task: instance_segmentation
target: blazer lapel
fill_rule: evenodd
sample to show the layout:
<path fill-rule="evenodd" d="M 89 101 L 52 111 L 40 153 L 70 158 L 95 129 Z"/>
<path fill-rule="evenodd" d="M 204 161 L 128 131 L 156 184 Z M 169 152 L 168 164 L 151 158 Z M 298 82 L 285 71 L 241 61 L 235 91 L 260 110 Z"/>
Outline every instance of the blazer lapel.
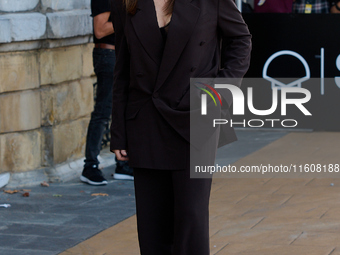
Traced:
<path fill-rule="evenodd" d="M 159 30 L 156 14 L 155 8 L 153 0 L 139 0 L 137 6 L 137 10 L 136 14 L 132 16 L 131 21 L 137 35 L 145 50 L 158 66 L 160 65 L 163 52 L 163 39 Z"/>
<path fill-rule="evenodd" d="M 158 75 L 155 89 L 157 89 L 163 84 L 177 62 L 183 50 L 191 36 L 193 30 L 196 24 L 199 17 L 200 12 L 200 8 L 191 4 L 191 0 L 176 0 L 175 3 L 167 38 L 160 67 L 159 75 Z"/>

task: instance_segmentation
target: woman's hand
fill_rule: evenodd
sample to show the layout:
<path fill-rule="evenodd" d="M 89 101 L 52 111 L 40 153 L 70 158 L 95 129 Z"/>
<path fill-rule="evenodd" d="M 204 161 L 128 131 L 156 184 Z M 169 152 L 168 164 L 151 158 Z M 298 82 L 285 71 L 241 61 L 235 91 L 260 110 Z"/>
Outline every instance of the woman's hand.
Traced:
<path fill-rule="evenodd" d="M 122 161 L 127 161 L 129 160 L 127 155 L 127 151 L 125 150 L 116 150 L 112 151 L 114 152 L 117 158 L 117 160 Z"/>

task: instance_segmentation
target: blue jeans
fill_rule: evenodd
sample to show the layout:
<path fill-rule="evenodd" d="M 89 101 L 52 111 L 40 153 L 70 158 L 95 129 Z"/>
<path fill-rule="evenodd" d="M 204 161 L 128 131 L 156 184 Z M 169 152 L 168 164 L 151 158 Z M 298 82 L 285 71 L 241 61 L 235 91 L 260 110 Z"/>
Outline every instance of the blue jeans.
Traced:
<path fill-rule="evenodd" d="M 99 164 L 97 157 L 99 155 L 101 148 L 101 143 L 103 135 L 104 130 L 106 125 L 110 119 L 112 108 L 112 98 L 113 76 L 113 72 L 116 60 L 115 54 L 115 50 L 106 49 L 94 48 L 93 53 L 93 61 L 94 71 L 97 77 L 97 87 L 96 100 L 94 110 L 91 115 L 91 119 L 88 128 L 86 143 L 85 156 L 85 164 L 84 168 L 91 167 Z"/>

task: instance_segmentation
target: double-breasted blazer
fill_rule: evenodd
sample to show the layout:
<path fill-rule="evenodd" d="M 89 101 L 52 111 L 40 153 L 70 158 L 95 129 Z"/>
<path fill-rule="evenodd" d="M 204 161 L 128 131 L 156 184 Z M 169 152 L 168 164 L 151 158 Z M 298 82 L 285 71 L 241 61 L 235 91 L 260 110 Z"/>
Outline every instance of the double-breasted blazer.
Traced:
<path fill-rule="evenodd" d="M 123 4 L 123 0 L 112 0 L 112 15 L 116 38 L 116 64 L 114 74 L 112 122 L 111 127 L 111 150 L 127 149 L 131 167 L 165 169 L 183 169 L 189 156 L 188 146 L 190 139 L 190 77 L 211 77 L 242 78 L 248 69 L 251 47 L 251 36 L 233 0 L 175 0 L 173 11 L 166 41 L 164 42 L 157 20 L 155 8 L 153 0 L 138 0 L 136 13 L 132 15 L 127 13 Z M 234 131 L 226 126 L 220 136 L 220 146 L 236 140 Z M 222 93 L 223 100 L 231 105 L 231 99 L 230 95 Z M 226 109 L 222 116 L 228 116 Z M 220 40 L 224 40 L 222 49 Z"/>

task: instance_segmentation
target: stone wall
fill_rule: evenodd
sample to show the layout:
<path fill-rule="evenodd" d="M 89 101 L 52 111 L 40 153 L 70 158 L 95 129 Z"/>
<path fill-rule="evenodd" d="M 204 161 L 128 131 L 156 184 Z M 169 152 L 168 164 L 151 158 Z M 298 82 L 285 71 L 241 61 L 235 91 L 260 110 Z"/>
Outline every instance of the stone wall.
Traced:
<path fill-rule="evenodd" d="M 21 173 L 39 169 L 50 169 L 59 164 L 76 160 L 84 156 L 85 138 L 90 114 L 93 109 L 93 84 L 95 80 L 92 64 L 92 19 L 90 15 L 90 0 L 0 0 L 0 173 Z"/>

